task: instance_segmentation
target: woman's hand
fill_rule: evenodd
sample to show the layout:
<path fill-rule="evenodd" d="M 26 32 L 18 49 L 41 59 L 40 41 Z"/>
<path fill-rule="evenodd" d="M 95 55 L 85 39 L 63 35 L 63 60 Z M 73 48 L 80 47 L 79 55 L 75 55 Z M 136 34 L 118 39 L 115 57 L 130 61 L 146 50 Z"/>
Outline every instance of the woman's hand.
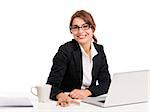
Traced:
<path fill-rule="evenodd" d="M 73 102 L 79 104 L 79 102 L 74 99 L 71 98 L 71 97 L 64 93 L 59 93 L 56 97 L 58 101 L 57 102 L 57 107 L 59 104 L 62 108 L 63 107 L 69 106 L 69 103 Z"/>
<path fill-rule="evenodd" d="M 83 99 L 93 94 L 87 89 L 83 90 L 78 89 L 74 89 L 74 90 L 70 92 L 69 96 L 72 98 L 79 99 Z"/>

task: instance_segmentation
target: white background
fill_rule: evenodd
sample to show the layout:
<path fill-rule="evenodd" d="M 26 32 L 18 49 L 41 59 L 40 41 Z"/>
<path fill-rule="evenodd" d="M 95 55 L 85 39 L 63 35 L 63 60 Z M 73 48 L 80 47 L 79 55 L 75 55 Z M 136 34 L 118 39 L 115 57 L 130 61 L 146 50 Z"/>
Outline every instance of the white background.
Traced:
<path fill-rule="evenodd" d="M 30 88 L 38 84 L 45 84 L 51 68 L 52 62 L 53 57 L 57 51 L 60 45 L 72 39 L 72 36 L 69 31 L 69 26 L 70 18 L 72 14 L 79 10 L 83 9 L 88 11 L 92 14 L 97 26 L 95 34 L 98 39 L 98 43 L 104 45 L 104 48 L 107 58 L 111 75 L 117 72 L 133 71 L 137 70 L 150 69 L 150 5 L 149 0 L 1 0 L 0 3 L 0 92 L 30 92 Z"/>

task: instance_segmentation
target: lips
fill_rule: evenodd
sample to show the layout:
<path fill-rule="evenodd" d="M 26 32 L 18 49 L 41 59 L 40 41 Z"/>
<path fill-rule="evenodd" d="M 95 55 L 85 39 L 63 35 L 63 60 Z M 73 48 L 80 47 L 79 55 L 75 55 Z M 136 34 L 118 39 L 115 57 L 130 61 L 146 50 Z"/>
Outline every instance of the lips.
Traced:
<path fill-rule="evenodd" d="M 81 35 L 77 36 L 79 39 L 82 39 L 86 37 L 86 35 Z"/>

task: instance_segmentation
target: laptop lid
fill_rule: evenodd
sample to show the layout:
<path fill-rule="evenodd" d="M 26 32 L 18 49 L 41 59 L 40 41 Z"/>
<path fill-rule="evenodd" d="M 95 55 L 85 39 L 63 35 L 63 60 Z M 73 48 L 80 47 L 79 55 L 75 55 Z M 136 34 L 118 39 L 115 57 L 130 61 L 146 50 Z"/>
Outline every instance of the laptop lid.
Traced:
<path fill-rule="evenodd" d="M 109 89 L 106 99 L 103 97 L 102 99 L 101 96 L 95 97 L 90 97 L 86 99 L 83 100 L 83 102 L 89 103 L 95 105 L 103 107 L 115 106 L 120 105 L 130 104 L 144 102 L 148 101 L 148 75 L 149 71 L 147 70 L 144 70 L 140 71 L 135 71 L 120 73 L 115 73 L 113 76 L 113 78 L 110 86 Z M 105 99 L 105 101 L 103 100 Z"/>
<path fill-rule="evenodd" d="M 136 103 L 144 102 L 148 101 L 148 75 L 149 71 L 147 70 L 143 70 L 139 71 L 135 71 L 120 73 L 116 73 L 114 74 L 112 82 L 109 89 L 108 94 L 105 101 L 104 107 L 111 106 L 120 105 Z"/>

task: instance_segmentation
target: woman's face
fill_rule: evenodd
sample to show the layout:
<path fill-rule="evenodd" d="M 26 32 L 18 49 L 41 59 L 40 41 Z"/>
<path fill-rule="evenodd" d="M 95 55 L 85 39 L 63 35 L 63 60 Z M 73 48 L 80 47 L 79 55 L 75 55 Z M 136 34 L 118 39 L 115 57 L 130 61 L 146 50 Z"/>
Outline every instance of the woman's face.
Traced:
<path fill-rule="evenodd" d="M 72 24 L 71 31 L 75 40 L 80 44 L 84 44 L 88 43 L 92 41 L 92 38 L 94 33 L 90 25 L 85 23 L 86 22 L 82 19 L 78 17 L 77 17 L 73 20 Z"/>

